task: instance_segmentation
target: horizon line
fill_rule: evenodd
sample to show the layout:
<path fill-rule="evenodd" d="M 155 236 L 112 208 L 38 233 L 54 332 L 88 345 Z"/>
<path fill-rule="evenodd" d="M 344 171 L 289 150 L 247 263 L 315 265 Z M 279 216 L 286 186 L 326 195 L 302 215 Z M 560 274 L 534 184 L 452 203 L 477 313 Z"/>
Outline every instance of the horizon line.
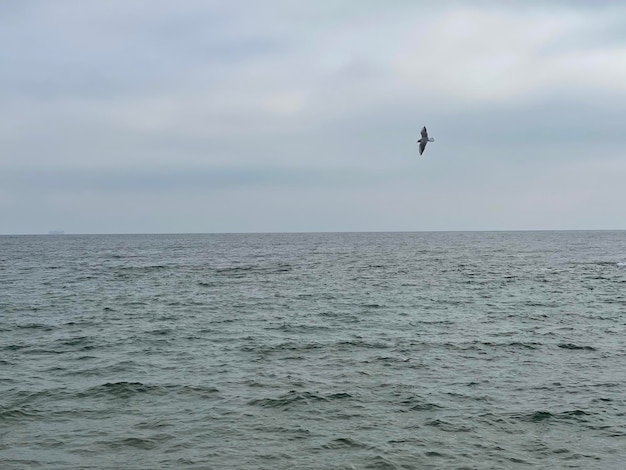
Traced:
<path fill-rule="evenodd" d="M 62 233 L 39 232 L 29 233 L 0 233 L 0 236 L 55 236 L 59 237 L 64 236 L 85 236 L 130 235 L 250 235 L 293 234 L 341 234 L 412 233 L 481 233 L 526 232 L 613 232 L 626 231 L 624 228 L 599 229 L 595 228 L 591 229 L 458 229 L 436 230 L 363 230 L 359 231 L 351 230 L 321 231 L 242 231 L 238 232 L 234 231 L 198 232 L 68 232 L 62 231 Z"/>

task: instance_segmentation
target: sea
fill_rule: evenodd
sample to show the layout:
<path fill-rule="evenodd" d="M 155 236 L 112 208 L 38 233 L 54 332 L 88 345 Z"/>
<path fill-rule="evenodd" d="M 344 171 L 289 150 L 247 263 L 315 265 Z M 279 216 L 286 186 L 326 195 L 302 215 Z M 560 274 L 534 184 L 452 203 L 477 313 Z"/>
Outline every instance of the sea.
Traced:
<path fill-rule="evenodd" d="M 626 469 L 626 231 L 530 231 L 518 232 L 341 233 L 0 236 L 0 469 Z"/>

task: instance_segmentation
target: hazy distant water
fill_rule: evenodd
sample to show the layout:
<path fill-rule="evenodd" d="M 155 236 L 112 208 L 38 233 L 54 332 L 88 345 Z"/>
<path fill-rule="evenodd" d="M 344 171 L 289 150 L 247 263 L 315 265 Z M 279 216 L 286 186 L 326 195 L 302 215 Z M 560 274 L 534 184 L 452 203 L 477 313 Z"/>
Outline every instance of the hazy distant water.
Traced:
<path fill-rule="evenodd" d="M 497 233 L 282 234 L 277 235 L 0 236 L 0 469 L 56 468 L 377 469 L 460 469 L 545 468 L 622 469 L 626 460 L 626 232 L 513 232 Z"/>

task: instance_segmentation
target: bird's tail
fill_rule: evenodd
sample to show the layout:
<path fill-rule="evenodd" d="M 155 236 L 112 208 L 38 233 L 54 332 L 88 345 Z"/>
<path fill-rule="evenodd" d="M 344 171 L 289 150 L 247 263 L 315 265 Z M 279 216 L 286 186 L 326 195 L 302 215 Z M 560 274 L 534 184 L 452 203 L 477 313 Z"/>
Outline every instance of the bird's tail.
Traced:
<path fill-rule="evenodd" d="M 428 139 L 428 142 L 434 142 L 434 137 L 433 139 L 432 137 Z"/>

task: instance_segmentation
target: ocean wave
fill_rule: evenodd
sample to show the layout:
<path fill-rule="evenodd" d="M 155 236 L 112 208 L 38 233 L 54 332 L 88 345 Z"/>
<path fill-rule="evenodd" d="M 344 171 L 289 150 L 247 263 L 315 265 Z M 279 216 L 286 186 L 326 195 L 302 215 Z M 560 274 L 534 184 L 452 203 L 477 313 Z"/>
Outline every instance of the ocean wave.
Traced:
<path fill-rule="evenodd" d="M 16 327 L 20 329 L 33 330 L 39 330 L 49 332 L 49 331 L 53 331 L 58 328 L 52 325 L 39 323 L 28 323 L 26 324 L 20 325 L 16 325 Z"/>
<path fill-rule="evenodd" d="M 174 266 L 159 264 L 152 264 L 154 265 L 134 266 L 119 266 L 114 269 L 124 272 L 147 272 L 160 271 L 166 269 L 176 267 Z"/>
<path fill-rule="evenodd" d="M 163 443 L 176 437 L 176 436 L 170 434 L 160 433 L 159 435 L 148 437 L 128 437 L 110 441 L 106 441 L 100 442 L 101 445 L 105 445 L 110 448 L 116 450 L 126 447 L 143 450 L 152 450 L 160 447 Z"/>
<path fill-rule="evenodd" d="M 377 243 L 368 235 L 314 235 L 317 248 L 310 246 L 310 235 L 77 237 L 82 246 L 43 244 L 36 250 L 7 247 L 0 236 L 2 263 L 0 347 L 0 417 L 2 462 L 10 468 L 113 468 L 126 461 L 142 468 L 399 468 L 620 468 L 625 435 L 622 363 L 626 357 L 621 310 L 625 274 L 623 232 L 608 240 L 576 234 L 429 234 L 383 235 Z M 570 261 L 604 258 L 624 264 L 575 264 Z M 47 264 L 64 268 L 53 270 L 40 269 Z"/>
<path fill-rule="evenodd" d="M 28 407 L 19 407 L 17 408 L 0 408 L 0 423 L 5 422 L 19 422 L 34 419 L 39 419 L 47 413 L 31 409 Z"/>
<path fill-rule="evenodd" d="M 424 424 L 427 426 L 435 427 L 442 431 L 455 433 L 458 432 L 470 432 L 474 429 L 472 426 L 468 426 L 466 423 L 462 423 L 452 422 L 447 420 L 441 419 L 433 419 L 431 420 L 427 420 Z"/>
<path fill-rule="evenodd" d="M 309 405 L 315 402 L 328 402 L 336 400 L 342 400 L 352 398 L 351 394 L 345 393 L 337 393 L 325 395 L 311 392 L 299 392 L 291 391 L 276 398 L 265 398 L 252 400 L 248 402 L 249 405 L 258 406 L 265 408 L 281 408 L 285 409 L 290 407 L 299 403 L 304 403 Z"/>
<path fill-rule="evenodd" d="M 577 350 L 596 351 L 597 349 L 591 346 L 582 345 L 578 345 L 571 343 L 561 343 L 557 345 L 558 347 L 564 349 Z"/>
<path fill-rule="evenodd" d="M 142 395 L 165 396 L 172 396 L 176 395 L 181 396 L 193 396 L 197 398 L 215 398 L 219 392 L 218 388 L 195 385 L 150 385 L 139 382 L 107 382 L 107 383 L 90 388 L 77 394 L 78 398 L 120 398 L 127 399 Z"/>
<path fill-rule="evenodd" d="M 337 438 L 321 446 L 322 449 L 341 449 L 352 448 L 356 449 L 361 448 L 366 448 L 367 446 L 354 440 L 350 438 Z"/>
<path fill-rule="evenodd" d="M 277 326 L 268 326 L 263 328 L 266 330 L 272 330 L 285 332 L 290 333 L 312 333 L 327 330 L 331 330 L 331 327 L 319 323 L 315 324 L 292 324 L 284 323 Z"/>
<path fill-rule="evenodd" d="M 212 269 L 213 274 L 221 277 L 236 278 L 242 278 L 251 275 L 261 274 L 266 275 L 279 275 L 292 272 L 295 268 L 292 264 L 281 262 L 276 263 L 260 264 L 250 264 L 238 266 L 231 266 L 215 268 Z"/>
<path fill-rule="evenodd" d="M 587 421 L 586 417 L 591 415 L 583 410 L 572 410 L 570 411 L 557 412 L 553 413 L 548 411 L 536 411 L 522 414 L 512 415 L 515 418 L 521 421 L 536 423 L 551 420 L 572 420 L 582 422 L 586 422 Z"/>

